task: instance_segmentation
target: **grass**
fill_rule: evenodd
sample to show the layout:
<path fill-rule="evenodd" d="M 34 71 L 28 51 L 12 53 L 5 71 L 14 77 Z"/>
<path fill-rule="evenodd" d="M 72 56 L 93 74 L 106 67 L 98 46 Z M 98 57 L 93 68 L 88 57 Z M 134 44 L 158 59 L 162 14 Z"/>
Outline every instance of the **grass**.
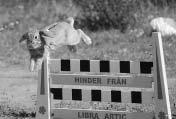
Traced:
<path fill-rule="evenodd" d="M 9 0 L 9 4 L 4 5 L 0 5 L 0 26 L 8 24 L 12 22 L 19 21 L 19 24 L 13 25 L 0 33 L 0 68 L 1 66 L 0 75 L 0 81 L 6 80 L 0 86 L 4 92 L 0 94 L 6 101 L 3 106 L 0 102 L 0 115 L 4 115 L 3 119 L 6 118 L 30 118 L 34 117 L 35 113 L 33 108 L 29 108 L 23 105 L 27 102 L 25 102 L 21 105 L 22 101 L 15 97 L 18 94 L 23 93 L 29 93 L 26 88 L 29 86 L 28 81 L 34 81 L 31 85 L 35 85 L 36 81 L 34 77 L 36 78 L 36 74 L 29 74 L 27 69 L 29 62 L 29 57 L 28 53 L 25 49 L 25 45 L 19 45 L 18 42 L 22 34 L 26 32 L 29 28 L 34 26 L 40 28 L 45 26 L 56 21 L 61 17 L 65 15 L 68 16 L 75 16 L 79 15 L 79 9 L 74 6 L 70 6 L 66 2 L 60 0 L 61 4 L 55 4 L 54 7 L 45 2 L 40 2 L 35 4 L 33 2 L 26 4 L 22 3 L 16 4 Z M 140 11 L 136 12 L 137 23 L 134 29 L 128 29 L 126 33 L 121 33 L 118 29 L 104 30 L 95 32 L 85 31 L 93 40 L 93 44 L 90 46 L 86 46 L 82 41 L 77 47 L 77 53 L 71 53 L 65 46 L 58 48 L 56 52 L 52 53 L 52 57 L 57 58 L 69 58 L 92 59 L 101 59 L 106 60 L 110 59 L 127 60 L 131 60 L 135 61 L 140 60 L 145 61 L 152 60 L 152 49 L 151 45 L 152 43 L 152 39 L 148 37 L 139 35 L 144 31 L 142 30 L 148 22 L 150 16 L 161 16 L 175 18 L 175 8 L 169 9 L 171 8 L 167 7 L 160 9 L 152 5 L 151 5 L 146 8 L 142 6 Z M 176 107 L 173 106 L 176 104 L 176 65 L 176 41 L 174 36 L 170 38 L 163 38 L 165 60 L 166 64 L 167 75 L 169 84 L 169 90 L 172 109 L 173 113 L 176 114 Z M 16 94 L 16 95 L 11 93 L 11 92 L 16 91 L 18 86 L 20 87 L 18 91 L 23 91 Z M 12 85 L 8 85 L 5 87 L 2 86 L 5 84 L 14 84 Z M 30 90 L 37 87 L 29 87 L 28 90 Z M 36 90 L 32 90 L 33 92 L 29 95 L 33 95 Z M 23 67 L 20 70 L 15 67 Z M 15 95 L 12 99 L 11 96 L 13 95 Z M 13 103 L 15 99 L 17 102 Z M 30 101 L 31 97 L 28 98 Z M 24 86 L 19 85 L 23 84 Z"/>
<path fill-rule="evenodd" d="M 0 113 L 1 111 L 0 116 L 1 114 L 0 119 L 1 119 L 1 117 L 4 119 L 15 118 L 19 119 L 26 118 L 30 119 L 35 118 L 36 112 L 33 110 L 24 108 L 22 105 L 7 104 L 3 104 L 5 105 L 1 105 L 0 108 Z"/>

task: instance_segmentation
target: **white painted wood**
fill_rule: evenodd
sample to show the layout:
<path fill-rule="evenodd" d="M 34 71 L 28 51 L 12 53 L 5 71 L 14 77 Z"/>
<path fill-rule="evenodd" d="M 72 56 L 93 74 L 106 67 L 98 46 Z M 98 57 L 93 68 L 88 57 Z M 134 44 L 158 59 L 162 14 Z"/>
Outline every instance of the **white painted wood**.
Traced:
<path fill-rule="evenodd" d="M 136 74 L 140 74 L 140 62 L 135 61 L 131 61 L 130 64 L 130 73 Z"/>
<path fill-rule="evenodd" d="M 99 60 L 90 60 L 90 72 L 96 73 L 100 73 L 100 67 Z"/>
<path fill-rule="evenodd" d="M 125 91 L 123 92 L 121 92 L 122 103 L 131 103 L 131 92 L 127 91 L 129 92 Z"/>
<path fill-rule="evenodd" d="M 82 92 L 82 100 L 86 102 L 91 101 L 91 90 L 89 90 L 83 89 Z"/>
<path fill-rule="evenodd" d="M 37 97 L 37 103 L 36 118 L 39 119 L 50 119 L 50 108 L 51 110 L 50 101 L 50 90 L 49 92 L 50 87 L 48 86 L 50 86 L 48 74 L 49 73 L 48 70 L 48 60 L 46 59 L 44 59 L 44 63 L 42 64 L 42 68 L 39 72 L 38 82 Z"/>
<path fill-rule="evenodd" d="M 152 86 L 153 76 L 152 78 L 149 74 L 148 76 L 146 75 L 141 76 L 141 75 L 107 75 L 93 75 L 75 74 L 50 74 L 51 80 L 52 80 L 52 84 L 56 84 L 73 85 L 81 85 L 98 86 L 104 86 L 121 87 L 130 87 L 147 88 L 152 88 Z"/>
<path fill-rule="evenodd" d="M 59 73 L 61 70 L 61 60 L 59 59 L 50 59 L 49 61 L 49 65 L 50 73 Z"/>
<path fill-rule="evenodd" d="M 76 73 L 80 72 L 80 60 L 78 59 L 72 59 L 71 58 L 70 63 L 71 72 L 73 73 L 77 72 Z"/>
<path fill-rule="evenodd" d="M 60 73 L 61 69 L 61 59 L 50 59 L 49 61 L 50 69 L 51 73 Z M 120 73 L 120 61 L 118 60 L 109 60 L 110 64 L 110 72 L 111 74 L 115 74 Z M 80 59 L 70 59 L 70 62 L 71 73 L 80 73 Z M 100 60 L 89 60 L 90 62 L 90 72 L 93 73 L 100 73 Z M 130 61 L 130 73 L 135 74 L 140 74 L 140 62 L 136 61 Z M 67 73 L 70 72 L 70 71 L 66 71 Z M 63 71 L 62 73 L 64 73 Z M 101 73 L 102 75 L 102 72 Z"/>
<path fill-rule="evenodd" d="M 172 119 L 171 112 L 170 104 L 169 99 L 168 87 L 166 73 L 164 57 L 163 47 L 161 35 L 158 31 L 158 33 L 153 33 L 153 46 L 154 64 L 154 78 L 155 86 L 154 84 L 155 96 L 155 101 L 156 109 L 155 116 L 156 114 L 156 119 L 160 119 L 161 115 L 163 114 L 167 116 L 167 119 Z"/>
<path fill-rule="evenodd" d="M 152 91 L 142 91 L 142 104 L 149 104 L 154 103 L 154 92 Z"/>
<path fill-rule="evenodd" d="M 72 100 L 72 89 L 68 88 L 63 88 L 63 100 Z"/>
<path fill-rule="evenodd" d="M 117 60 L 110 60 L 110 72 L 113 73 L 120 73 L 120 68 L 119 61 Z"/>
<path fill-rule="evenodd" d="M 111 102 L 111 91 L 109 90 L 107 91 L 102 91 L 102 102 Z"/>
<path fill-rule="evenodd" d="M 104 89 L 91 87 L 86 89 L 82 86 L 83 87 L 77 87 L 79 88 L 73 87 L 75 88 L 69 87 L 64 87 L 63 90 L 63 100 L 72 100 L 72 89 L 81 89 L 82 91 L 82 101 L 87 102 L 91 101 L 91 90 L 101 90 L 101 102 L 111 102 L 111 90 L 115 90 L 113 89 Z M 153 98 L 154 92 L 150 90 L 148 91 L 149 90 L 143 91 L 145 90 L 141 91 L 140 91 L 142 96 L 140 97 L 142 101 L 141 104 L 153 104 Z M 136 90 L 132 89 L 127 91 L 123 90 L 122 91 L 120 90 L 116 90 L 119 91 L 121 91 L 121 99 L 122 102 L 118 102 L 121 103 L 132 103 L 131 92 L 131 91 L 135 91 Z"/>
<path fill-rule="evenodd" d="M 148 112 L 135 112 L 131 113 L 123 111 L 117 111 L 119 112 L 114 111 L 110 111 L 106 110 L 102 111 L 92 110 L 86 110 L 82 109 L 80 110 L 64 109 L 53 109 L 54 114 L 53 119 L 153 119 L 154 115 L 154 114 L 150 112 L 146 113 Z"/>

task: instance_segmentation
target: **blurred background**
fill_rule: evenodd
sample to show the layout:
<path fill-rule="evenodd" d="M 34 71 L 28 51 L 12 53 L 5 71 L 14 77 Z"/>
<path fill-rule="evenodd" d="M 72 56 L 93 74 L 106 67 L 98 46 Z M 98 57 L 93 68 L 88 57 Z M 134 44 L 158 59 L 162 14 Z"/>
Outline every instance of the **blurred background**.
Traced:
<path fill-rule="evenodd" d="M 149 25 L 150 20 L 156 17 L 168 17 L 176 19 L 176 1 L 174 0 L 105 0 L 38 0 L 0 0 L 0 66 L 9 66 L 16 65 L 27 66 L 29 57 L 27 50 L 19 44 L 20 37 L 32 27 L 39 28 L 43 28 L 43 27 L 71 16 L 75 19 L 74 27 L 83 29 L 91 38 L 93 42 L 93 46 L 87 46 L 83 44 L 78 45 L 78 50 L 76 54 L 70 53 L 65 47 L 59 48 L 53 56 L 63 58 L 68 58 L 95 59 L 109 59 L 134 60 L 151 60 L 151 47 L 147 46 L 152 43 L 152 39 L 149 37 L 147 37 L 147 30 L 144 28 Z M 166 57 L 167 69 L 172 76 L 176 74 L 176 54 L 176 49 L 175 51 L 176 44 L 174 38 L 171 38 L 171 40 L 164 40 L 165 44 L 165 52 Z"/>
<path fill-rule="evenodd" d="M 172 18 L 176 20 L 176 0 L 0 0 L 0 67 L 2 71 L 6 72 L 12 67 L 22 67 L 27 69 L 29 62 L 29 55 L 27 50 L 23 45 L 19 44 L 19 40 L 22 35 L 27 32 L 30 28 L 34 27 L 39 29 L 58 21 L 61 21 L 68 17 L 73 17 L 75 21 L 74 27 L 83 29 L 84 32 L 92 39 L 93 43 L 91 46 L 87 46 L 83 43 L 80 43 L 77 47 L 77 53 L 72 53 L 65 47 L 58 48 L 56 52 L 52 54 L 52 57 L 67 58 L 94 59 L 102 59 L 106 60 L 109 59 L 132 60 L 152 60 L 152 48 L 151 46 L 152 42 L 152 38 L 148 36 L 148 32 L 146 28 L 149 24 L 150 20 L 156 17 L 168 17 Z M 170 80 L 170 84 L 172 85 L 170 89 L 171 98 L 173 106 L 176 101 L 176 89 L 174 88 L 176 85 L 176 41 L 176 37 L 175 36 L 168 38 L 163 38 L 164 46 L 164 52 L 166 65 L 167 75 Z M 8 70 L 4 70 L 3 67 L 9 67 Z"/>

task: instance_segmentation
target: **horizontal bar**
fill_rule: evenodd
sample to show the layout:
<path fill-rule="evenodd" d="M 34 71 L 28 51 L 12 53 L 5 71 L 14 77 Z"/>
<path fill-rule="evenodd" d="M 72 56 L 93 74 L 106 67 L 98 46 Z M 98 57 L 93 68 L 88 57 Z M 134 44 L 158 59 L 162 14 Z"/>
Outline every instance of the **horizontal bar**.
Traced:
<path fill-rule="evenodd" d="M 81 110 L 83 109 L 79 110 L 65 109 L 52 109 L 53 114 L 53 116 L 54 114 L 53 119 L 153 119 L 154 115 L 154 113 L 150 112 L 133 112 L 133 113 L 122 111 L 117 111 L 119 112 L 114 111 L 102 110 L 104 111 L 92 110 Z"/>
<path fill-rule="evenodd" d="M 53 96 L 52 96 L 54 100 L 71 100 L 87 102 L 93 101 L 102 102 L 107 102 L 124 103 L 128 103 L 145 104 L 151 104 L 153 103 L 153 99 L 154 93 L 153 91 L 130 91 L 112 90 L 107 90 L 95 89 L 91 88 L 88 90 L 89 89 L 79 88 L 75 89 L 69 88 L 51 88 L 51 92 Z M 56 105 L 60 102 L 55 101 Z"/>
<path fill-rule="evenodd" d="M 84 72 L 99 73 L 122 73 L 139 74 L 151 74 L 152 72 L 153 62 L 142 61 L 136 62 L 138 61 L 128 61 L 110 60 L 89 60 L 71 59 L 50 59 L 49 62 L 50 72 L 53 73 L 67 72 L 74 73 Z"/>
<path fill-rule="evenodd" d="M 153 78 L 148 76 L 134 75 L 117 76 L 107 75 L 97 75 L 73 74 L 50 74 L 51 84 L 55 84 L 72 85 L 79 85 L 96 86 L 103 86 L 120 87 L 130 87 L 147 88 L 152 88 L 152 84 Z"/>

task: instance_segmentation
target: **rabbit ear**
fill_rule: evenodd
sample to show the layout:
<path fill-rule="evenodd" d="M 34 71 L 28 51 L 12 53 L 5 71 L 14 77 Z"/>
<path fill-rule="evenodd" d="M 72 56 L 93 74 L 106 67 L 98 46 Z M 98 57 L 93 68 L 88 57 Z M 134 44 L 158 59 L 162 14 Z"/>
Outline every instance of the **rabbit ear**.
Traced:
<path fill-rule="evenodd" d="M 23 35 L 19 41 L 20 43 L 28 39 L 28 33 L 27 33 L 23 34 Z"/>

